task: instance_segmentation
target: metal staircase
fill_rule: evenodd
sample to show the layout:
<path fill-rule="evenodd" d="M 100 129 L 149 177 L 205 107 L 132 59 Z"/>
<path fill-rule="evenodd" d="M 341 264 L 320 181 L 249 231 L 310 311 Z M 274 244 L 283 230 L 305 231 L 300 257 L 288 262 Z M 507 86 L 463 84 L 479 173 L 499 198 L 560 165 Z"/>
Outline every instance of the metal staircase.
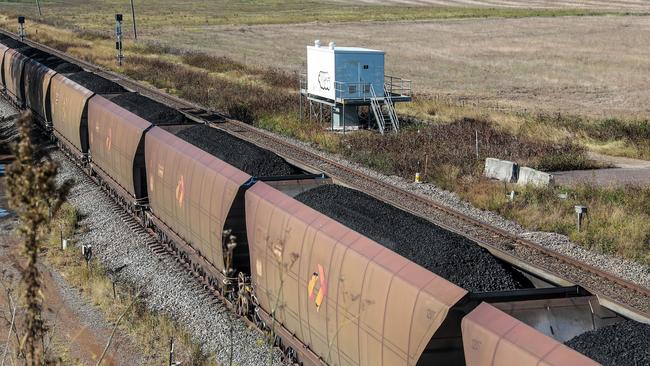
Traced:
<path fill-rule="evenodd" d="M 372 84 L 370 85 L 371 101 L 371 107 L 374 115 L 377 122 L 380 133 L 383 134 L 387 131 L 393 130 L 395 131 L 399 131 L 399 120 L 395 110 L 393 101 L 392 101 L 389 93 L 384 85 L 384 97 L 382 98 L 377 96 Z"/>

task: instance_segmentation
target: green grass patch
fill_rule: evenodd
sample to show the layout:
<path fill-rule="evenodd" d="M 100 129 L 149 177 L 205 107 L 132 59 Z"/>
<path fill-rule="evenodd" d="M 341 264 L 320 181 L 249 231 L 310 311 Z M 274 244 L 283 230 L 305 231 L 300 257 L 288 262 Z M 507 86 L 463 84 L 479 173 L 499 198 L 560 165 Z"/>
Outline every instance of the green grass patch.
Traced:
<path fill-rule="evenodd" d="M 555 188 L 516 187 L 518 194 L 513 202 L 506 198 L 503 184 L 482 180 L 471 185 L 456 186 L 459 195 L 480 208 L 492 210 L 521 224 L 529 230 L 555 232 L 566 235 L 573 241 L 589 249 L 600 253 L 616 255 L 634 260 L 644 264 L 650 264 L 650 224 L 650 187 L 632 187 L 606 188 L 584 185 L 571 189 L 559 187 Z M 575 205 L 587 205 L 589 209 L 588 217 L 579 233 L 576 227 Z M 559 197 L 560 192 L 568 195 L 567 199 L 563 199 Z"/>

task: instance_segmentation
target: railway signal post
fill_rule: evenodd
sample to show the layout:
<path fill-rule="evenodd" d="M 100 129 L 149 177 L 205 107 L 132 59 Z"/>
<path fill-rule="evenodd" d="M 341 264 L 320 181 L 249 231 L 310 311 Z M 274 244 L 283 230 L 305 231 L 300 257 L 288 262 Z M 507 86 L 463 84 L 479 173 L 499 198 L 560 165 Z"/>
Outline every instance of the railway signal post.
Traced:
<path fill-rule="evenodd" d="M 123 15 L 121 14 L 116 14 L 115 17 L 116 22 L 115 26 L 116 44 L 117 57 L 118 65 L 120 66 L 122 65 L 123 55 L 122 31 L 122 27 Z"/>
<path fill-rule="evenodd" d="M 18 34 L 20 38 L 21 42 L 22 40 L 23 42 L 26 35 L 24 26 L 25 22 L 25 17 L 23 16 L 19 16 L 18 19 Z"/>

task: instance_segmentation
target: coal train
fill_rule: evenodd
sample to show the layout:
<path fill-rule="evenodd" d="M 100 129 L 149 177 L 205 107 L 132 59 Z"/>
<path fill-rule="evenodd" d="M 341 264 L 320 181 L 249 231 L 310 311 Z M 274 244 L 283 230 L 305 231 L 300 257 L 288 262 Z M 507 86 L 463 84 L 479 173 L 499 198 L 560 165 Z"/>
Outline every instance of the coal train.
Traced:
<path fill-rule="evenodd" d="M 327 176 L 302 171 L 276 155 L 232 137 L 185 114 L 125 88 L 80 67 L 4 35 L 0 39 L 1 85 L 6 97 L 22 109 L 30 110 L 39 124 L 55 139 L 62 150 L 100 184 L 123 208 L 133 214 L 194 271 L 219 292 L 238 314 L 251 320 L 262 330 L 273 330 L 272 338 L 292 363 L 308 365 L 594 365 L 599 364 L 561 343 L 578 334 L 623 320 L 598 304 L 598 299 L 578 287 L 558 287 L 511 268 L 508 276 L 520 276 L 526 286 L 493 289 L 465 288 L 419 263 L 417 254 L 408 258 L 378 236 L 367 234 L 361 224 L 354 231 L 343 219 L 322 213 L 294 197 L 332 182 Z M 481 276 L 491 275 L 469 263 L 460 264 Z M 435 246 L 435 239 L 421 244 Z"/>

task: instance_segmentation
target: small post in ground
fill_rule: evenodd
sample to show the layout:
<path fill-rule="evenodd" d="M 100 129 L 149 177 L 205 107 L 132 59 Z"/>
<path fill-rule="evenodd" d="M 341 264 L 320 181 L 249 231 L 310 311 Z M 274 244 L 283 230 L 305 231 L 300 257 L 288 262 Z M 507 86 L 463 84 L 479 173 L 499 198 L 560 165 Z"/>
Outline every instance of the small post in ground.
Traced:
<path fill-rule="evenodd" d="M 425 180 L 428 175 L 428 154 L 425 154 L 425 159 L 424 174 Z"/>
<path fill-rule="evenodd" d="M 88 244 L 89 245 L 82 245 L 82 254 L 87 264 L 88 273 L 90 274 L 90 262 L 92 258 L 92 245 Z"/>
<path fill-rule="evenodd" d="M 575 208 L 576 215 L 576 219 L 577 231 L 580 232 L 582 228 L 585 219 L 588 211 L 587 206 L 581 205 L 577 205 L 573 208 Z"/>
<path fill-rule="evenodd" d="M 169 354 L 169 359 L 168 366 L 181 366 L 181 362 L 177 362 L 173 359 L 175 359 L 174 354 L 174 341 L 173 336 L 171 339 L 170 337 Z"/>

